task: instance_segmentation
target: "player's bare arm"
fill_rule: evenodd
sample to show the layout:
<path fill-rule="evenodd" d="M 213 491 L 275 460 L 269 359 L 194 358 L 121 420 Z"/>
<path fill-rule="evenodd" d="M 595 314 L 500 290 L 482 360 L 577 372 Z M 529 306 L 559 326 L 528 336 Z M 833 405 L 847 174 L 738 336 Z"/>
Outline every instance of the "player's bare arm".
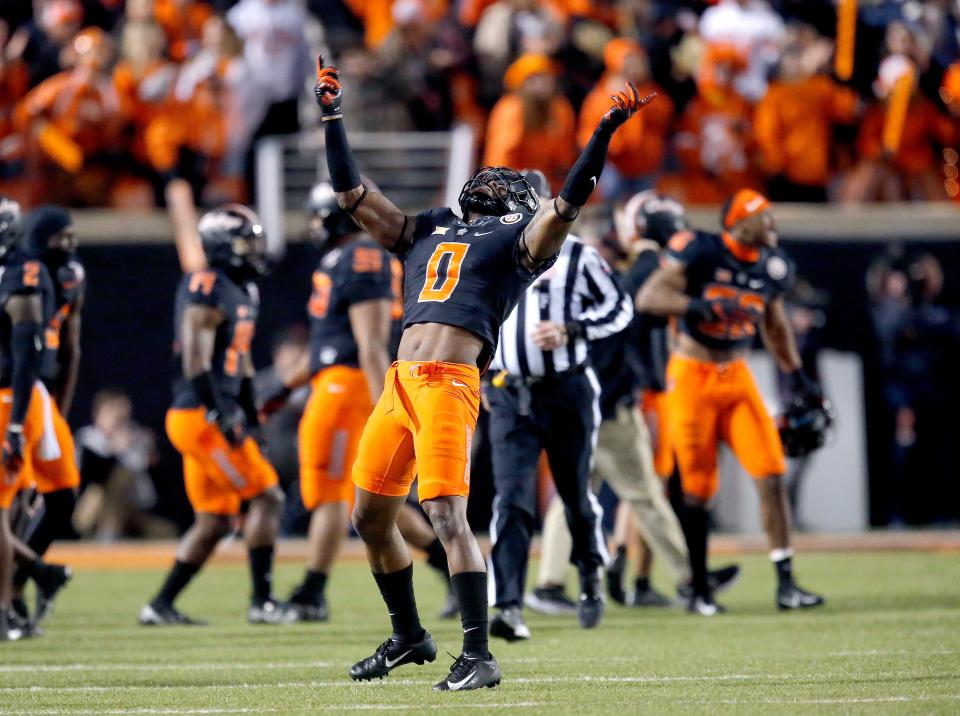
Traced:
<path fill-rule="evenodd" d="M 62 415 L 68 415 L 72 404 L 78 377 L 81 352 L 80 336 L 81 332 L 81 316 L 85 296 L 81 294 L 76 301 L 74 309 L 63 325 L 61 342 L 57 358 L 60 368 L 56 388 L 55 399 Z"/>
<path fill-rule="evenodd" d="M 181 332 L 183 371 L 186 378 L 191 379 L 211 370 L 217 328 L 223 321 L 223 314 L 216 309 L 200 305 L 190 305 L 184 311 Z"/>
<path fill-rule="evenodd" d="M 638 111 L 656 97 L 656 93 L 641 98 L 636 87 L 629 83 L 627 90 L 612 97 L 612 106 L 601 119 L 593 135 L 570 172 L 558 197 L 543 204 L 540 209 L 525 229 L 521 239 L 523 251 L 520 259 L 527 268 L 532 270 L 558 252 L 581 208 L 585 204 L 596 185 L 605 163 L 610 140 L 617 129 Z"/>
<path fill-rule="evenodd" d="M 331 180 L 339 205 L 375 240 L 388 250 L 394 251 L 411 239 L 415 222 L 380 192 L 367 190 L 363 185 L 347 141 L 342 119 L 342 91 L 337 68 L 325 66 L 321 55 L 318 59 L 315 93 L 325 128 L 325 145 L 327 162 Z"/>
<path fill-rule="evenodd" d="M 12 325 L 11 343 L 13 362 L 12 378 L 13 400 L 9 422 L 3 444 L 2 461 L 6 469 L 12 473 L 18 472 L 23 465 L 23 423 L 27 414 L 42 355 L 41 327 L 43 322 L 43 306 L 41 296 L 37 293 L 13 295 L 6 303 L 5 308 Z"/>
<path fill-rule="evenodd" d="M 635 297 L 635 307 L 638 312 L 667 317 L 684 315 L 690 308 L 691 299 L 686 293 L 687 281 L 683 265 L 671 262 L 663 265 L 653 273 L 640 289 Z"/>
<path fill-rule="evenodd" d="M 383 387 L 384 377 L 390 364 L 388 346 L 390 337 L 392 301 L 387 298 L 354 303 L 348 310 L 351 329 L 358 348 L 358 361 L 366 379 L 373 404 L 378 401 Z"/>
<path fill-rule="evenodd" d="M 761 325 L 761 335 L 765 346 L 776 361 L 779 368 L 785 373 L 791 374 L 801 369 L 802 363 L 792 328 L 789 323 L 782 297 L 775 297 L 768 302 Z"/>

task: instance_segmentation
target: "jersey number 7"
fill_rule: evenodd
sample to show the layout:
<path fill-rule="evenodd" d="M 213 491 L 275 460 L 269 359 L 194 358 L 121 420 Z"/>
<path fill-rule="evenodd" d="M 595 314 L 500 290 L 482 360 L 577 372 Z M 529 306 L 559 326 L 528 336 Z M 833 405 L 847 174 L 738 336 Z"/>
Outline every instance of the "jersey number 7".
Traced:
<path fill-rule="evenodd" d="M 470 247 L 470 244 L 455 242 L 441 242 L 437 246 L 430 258 L 427 266 L 425 281 L 418 298 L 418 302 L 444 302 L 449 299 L 453 291 L 459 282 L 462 264 Z M 441 282 L 441 272 L 443 277 Z"/>

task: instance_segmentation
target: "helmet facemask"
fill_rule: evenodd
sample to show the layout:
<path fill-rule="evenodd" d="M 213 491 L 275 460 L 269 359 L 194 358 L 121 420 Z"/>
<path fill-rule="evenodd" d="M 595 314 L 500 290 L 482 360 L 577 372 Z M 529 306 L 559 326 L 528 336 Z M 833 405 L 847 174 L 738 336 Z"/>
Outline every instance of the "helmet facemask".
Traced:
<path fill-rule="evenodd" d="M 500 216 L 524 210 L 532 214 L 539 210 L 539 202 L 536 192 L 528 181 L 520 173 L 505 167 L 482 167 L 464 186 L 459 197 L 459 203 L 464 219 L 470 214 Z"/>

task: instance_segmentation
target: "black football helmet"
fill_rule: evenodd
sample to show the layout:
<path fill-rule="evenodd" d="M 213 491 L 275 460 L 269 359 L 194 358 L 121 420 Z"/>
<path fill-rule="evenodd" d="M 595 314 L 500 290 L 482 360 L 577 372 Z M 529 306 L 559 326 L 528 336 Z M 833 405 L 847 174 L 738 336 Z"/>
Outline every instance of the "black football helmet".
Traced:
<path fill-rule="evenodd" d="M 499 166 L 497 167 L 481 167 L 474 176 L 465 183 L 459 196 L 459 204 L 464 220 L 471 213 L 484 215 L 501 216 L 523 210 L 533 214 L 539 210 L 539 202 L 536 191 L 522 174 L 510 168 Z"/>
<path fill-rule="evenodd" d="M 829 400 L 821 397 L 803 397 L 795 399 L 783 407 L 776 419 L 778 429 L 785 452 L 789 457 L 796 458 L 806 457 L 824 445 L 835 420 L 835 412 Z"/>
<path fill-rule="evenodd" d="M 8 197 L 0 195 L 0 260 L 17 247 L 21 239 L 21 210 L 18 202 Z"/>
<path fill-rule="evenodd" d="M 689 227 L 684 208 L 680 202 L 668 197 L 664 197 L 651 190 L 646 190 L 632 197 L 624 207 L 624 211 L 637 238 L 646 238 L 655 241 L 663 247 L 674 234 Z"/>
<path fill-rule="evenodd" d="M 537 169 L 524 169 L 519 173 L 524 177 L 534 190 L 539 200 L 549 200 L 552 196 L 551 188 L 548 180 L 543 172 Z"/>
<path fill-rule="evenodd" d="M 204 214 L 197 225 L 204 253 L 209 265 L 224 269 L 241 280 L 249 280 L 267 274 L 269 265 L 266 254 L 266 244 L 263 229 L 258 215 L 247 207 L 239 204 L 228 204 L 216 208 Z"/>
<path fill-rule="evenodd" d="M 76 240 L 73 230 L 72 218 L 67 210 L 59 206 L 45 205 L 36 208 L 27 215 L 22 223 L 23 247 L 27 255 L 42 260 L 54 273 L 76 257 Z"/>

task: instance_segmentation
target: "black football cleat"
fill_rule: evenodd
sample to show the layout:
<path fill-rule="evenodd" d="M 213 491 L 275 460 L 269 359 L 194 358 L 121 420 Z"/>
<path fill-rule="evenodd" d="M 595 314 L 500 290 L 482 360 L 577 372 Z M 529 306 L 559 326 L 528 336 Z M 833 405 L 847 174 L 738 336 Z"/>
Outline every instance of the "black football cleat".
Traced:
<path fill-rule="evenodd" d="M 582 579 L 582 591 L 580 596 L 577 610 L 579 622 L 582 628 L 587 629 L 595 628 L 601 622 L 605 609 L 605 605 L 599 576 L 591 575 L 588 579 Z"/>
<path fill-rule="evenodd" d="M 667 597 L 648 585 L 644 587 L 638 587 L 628 596 L 627 606 L 640 608 L 647 607 L 669 607 L 675 604 Z"/>
<path fill-rule="evenodd" d="M 462 655 L 455 660 L 447 676 L 433 687 L 433 691 L 456 691 L 471 690 L 497 687 L 501 682 L 501 673 L 496 659 L 490 654 L 488 659 L 473 658 Z"/>
<path fill-rule="evenodd" d="M 454 592 L 449 587 L 444 604 L 439 613 L 439 618 L 443 620 L 450 620 L 456 618 L 459 614 L 459 606 L 457 598 Z"/>
<path fill-rule="evenodd" d="M 413 663 L 419 665 L 435 661 L 437 652 L 436 644 L 429 632 L 424 631 L 421 640 L 416 642 L 407 642 L 393 635 L 380 645 L 372 655 L 358 662 L 352 666 L 349 672 L 351 679 L 362 681 L 385 677 L 394 669 L 404 665 Z"/>
<path fill-rule="evenodd" d="M 792 583 L 789 583 L 784 585 L 780 585 L 777 592 L 776 602 L 779 610 L 787 610 L 811 608 L 823 605 L 826 602 L 823 596 L 804 590 Z"/>
<path fill-rule="evenodd" d="M 702 616 L 712 617 L 723 613 L 727 610 L 723 606 L 716 603 L 710 594 L 704 595 L 692 594 L 689 599 L 687 607 L 688 612 Z"/>
<path fill-rule="evenodd" d="M 295 621 L 295 614 L 289 608 L 287 604 L 273 597 L 263 600 L 253 599 L 248 610 L 248 623 L 256 625 L 272 625 L 287 624 Z"/>
<path fill-rule="evenodd" d="M 739 579 L 741 572 L 739 565 L 730 565 L 708 572 L 708 584 L 712 593 L 722 592 L 727 590 L 733 586 Z M 677 592 L 681 600 L 689 601 L 693 594 L 693 589 L 690 583 L 678 587 Z"/>
<path fill-rule="evenodd" d="M 142 608 L 138 618 L 139 624 L 143 626 L 207 626 L 207 621 L 194 619 L 175 609 L 172 605 L 157 601 L 154 601 Z"/>
<path fill-rule="evenodd" d="M 521 609 L 515 605 L 501 610 L 490 622 L 489 632 L 491 636 L 501 638 L 511 642 L 530 639 L 530 631 L 523 619 Z"/>
<path fill-rule="evenodd" d="M 287 603 L 287 617 L 290 622 L 322 622 L 329 620 L 329 607 L 323 594 L 310 593 L 301 586 L 293 591 Z"/>
<path fill-rule="evenodd" d="M 72 571 L 68 566 L 52 564 L 45 564 L 34 577 L 36 588 L 35 610 L 33 622 L 39 624 L 51 613 L 55 597 L 68 583 L 72 577 Z"/>
<path fill-rule="evenodd" d="M 626 603 L 627 596 L 624 588 L 624 584 L 627 556 L 627 550 L 623 547 L 619 547 L 616 551 L 616 555 L 606 570 L 606 574 L 607 592 L 613 602 L 622 605 Z"/>
<path fill-rule="evenodd" d="M 556 616 L 573 615 L 577 613 L 577 604 L 566 596 L 563 586 L 552 586 L 548 587 L 536 587 L 532 593 L 526 594 L 524 600 L 526 606 L 532 610 L 545 615 Z"/>
<path fill-rule="evenodd" d="M 0 609 L 0 642 L 5 641 L 16 641 L 28 636 L 25 632 L 24 622 L 11 608 Z"/>

